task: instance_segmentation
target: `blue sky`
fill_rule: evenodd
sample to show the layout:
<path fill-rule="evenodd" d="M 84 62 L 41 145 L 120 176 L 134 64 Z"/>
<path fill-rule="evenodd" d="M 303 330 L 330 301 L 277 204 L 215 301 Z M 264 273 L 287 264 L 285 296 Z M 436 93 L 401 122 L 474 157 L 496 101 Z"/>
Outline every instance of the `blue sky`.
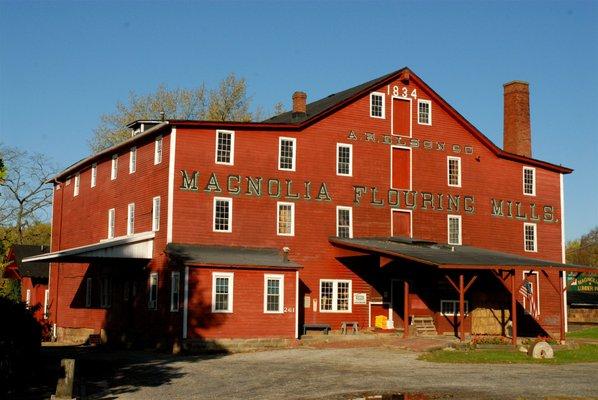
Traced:
<path fill-rule="evenodd" d="M 598 6 L 598 2 L 286 2 L 37 2 L 0 0 L 0 142 L 47 154 L 63 167 L 89 154 L 88 142 L 101 114 L 112 111 L 117 101 L 125 100 L 130 90 L 145 94 L 163 83 L 170 87 L 194 87 L 204 82 L 209 86 L 231 72 L 245 77 L 254 103 L 268 110 L 280 100 L 289 108 L 291 92 L 304 89 L 312 101 L 408 65 L 455 108 L 498 145 L 502 147 L 502 84 L 514 79 L 530 81 L 533 155 L 537 158 L 576 169 L 566 177 L 566 240 L 576 238 L 598 224 Z"/>

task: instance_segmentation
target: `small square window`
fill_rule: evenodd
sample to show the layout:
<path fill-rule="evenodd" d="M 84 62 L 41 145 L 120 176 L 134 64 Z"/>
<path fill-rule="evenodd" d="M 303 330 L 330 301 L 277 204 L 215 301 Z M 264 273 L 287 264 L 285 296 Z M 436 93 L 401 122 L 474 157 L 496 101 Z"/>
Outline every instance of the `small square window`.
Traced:
<path fill-rule="evenodd" d="M 296 161 L 296 138 L 288 138 L 280 137 L 279 140 L 279 170 L 295 171 Z"/>
<path fill-rule="evenodd" d="M 418 99 L 418 124 L 425 125 L 431 125 L 432 123 L 431 105 L 431 101 Z"/>
<path fill-rule="evenodd" d="M 384 94 L 379 92 L 374 92 L 370 94 L 370 117 L 376 118 L 380 118 L 385 119 L 385 101 Z"/>

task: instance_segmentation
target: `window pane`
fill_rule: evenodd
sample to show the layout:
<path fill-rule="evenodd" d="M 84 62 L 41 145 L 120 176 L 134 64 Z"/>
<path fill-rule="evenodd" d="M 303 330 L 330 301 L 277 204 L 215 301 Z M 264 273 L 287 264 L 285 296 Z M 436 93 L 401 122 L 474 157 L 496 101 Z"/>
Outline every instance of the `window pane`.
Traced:
<path fill-rule="evenodd" d="M 280 311 L 280 279 L 267 279 L 267 303 L 266 307 L 267 311 Z"/>
<path fill-rule="evenodd" d="M 225 277 L 216 277 L 215 298 L 215 310 L 220 311 L 228 311 L 229 297 L 229 278 Z"/>
<path fill-rule="evenodd" d="M 459 167 L 459 160 L 455 159 L 449 159 L 449 184 L 452 185 L 458 185 L 460 184 L 460 180 L 459 178 L 460 174 Z"/>
<path fill-rule="evenodd" d="M 349 309 L 349 282 L 337 282 L 337 311 L 345 311 Z"/>
<path fill-rule="evenodd" d="M 347 175 L 350 174 L 350 147 L 344 146 L 339 146 L 338 151 L 337 174 L 343 174 Z"/>
<path fill-rule="evenodd" d="M 332 310 L 333 292 L 333 281 L 321 281 L 321 310 Z"/>
<path fill-rule="evenodd" d="M 451 244 L 460 244 L 460 239 L 459 241 L 460 233 L 460 220 L 457 218 L 449 218 L 449 234 L 448 243 Z"/>
<path fill-rule="evenodd" d="M 230 163 L 231 161 L 232 138 L 232 134 L 227 132 L 218 132 L 218 136 L 217 141 L 218 139 L 217 156 L 217 162 L 226 163 Z"/>
<path fill-rule="evenodd" d="M 530 251 L 535 251 L 535 226 L 533 225 L 525 225 L 525 250 Z"/>
<path fill-rule="evenodd" d="M 220 231 L 229 231 L 229 217 L 230 213 L 229 206 L 229 201 L 225 200 L 216 200 L 215 215 L 215 230 Z"/>
<path fill-rule="evenodd" d="M 292 205 L 288 204 L 279 204 L 279 215 L 278 234 L 293 234 L 292 226 L 293 222 L 292 220 L 293 216 L 292 209 Z"/>
<path fill-rule="evenodd" d="M 293 144 L 293 140 L 281 139 L 280 146 L 280 166 L 279 164 L 280 169 L 294 169 L 293 160 L 293 155 L 294 151 Z"/>
<path fill-rule="evenodd" d="M 338 224 L 337 231 L 338 237 L 344 238 L 348 238 L 351 236 L 350 233 L 351 222 L 350 213 L 350 209 L 338 209 Z"/>
<path fill-rule="evenodd" d="M 419 119 L 419 123 L 425 124 L 429 124 L 430 118 L 429 120 L 429 115 L 430 107 L 429 103 L 421 102 L 419 102 L 419 107 L 418 111 Z"/>
<path fill-rule="evenodd" d="M 375 94 L 371 96 L 371 116 L 382 117 L 383 115 L 383 97 L 380 95 Z"/>

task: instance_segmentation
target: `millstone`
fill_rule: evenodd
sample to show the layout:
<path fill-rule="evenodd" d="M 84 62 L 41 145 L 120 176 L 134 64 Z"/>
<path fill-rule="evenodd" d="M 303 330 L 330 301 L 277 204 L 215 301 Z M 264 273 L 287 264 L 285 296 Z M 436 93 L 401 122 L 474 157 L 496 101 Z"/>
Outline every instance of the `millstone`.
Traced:
<path fill-rule="evenodd" d="M 548 343 L 544 341 L 540 341 L 532 345 L 528 350 L 527 354 L 533 358 L 537 359 L 550 358 L 554 358 L 554 353 L 552 347 Z"/>

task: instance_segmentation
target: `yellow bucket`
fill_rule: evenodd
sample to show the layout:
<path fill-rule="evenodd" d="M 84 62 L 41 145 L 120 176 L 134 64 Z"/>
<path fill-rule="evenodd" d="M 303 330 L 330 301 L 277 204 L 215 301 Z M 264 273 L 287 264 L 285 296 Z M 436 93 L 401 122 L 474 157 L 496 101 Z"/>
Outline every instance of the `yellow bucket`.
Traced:
<path fill-rule="evenodd" d="M 387 316 L 381 315 L 377 315 L 375 318 L 375 327 L 377 328 L 386 329 L 387 327 L 387 322 L 388 320 Z"/>

